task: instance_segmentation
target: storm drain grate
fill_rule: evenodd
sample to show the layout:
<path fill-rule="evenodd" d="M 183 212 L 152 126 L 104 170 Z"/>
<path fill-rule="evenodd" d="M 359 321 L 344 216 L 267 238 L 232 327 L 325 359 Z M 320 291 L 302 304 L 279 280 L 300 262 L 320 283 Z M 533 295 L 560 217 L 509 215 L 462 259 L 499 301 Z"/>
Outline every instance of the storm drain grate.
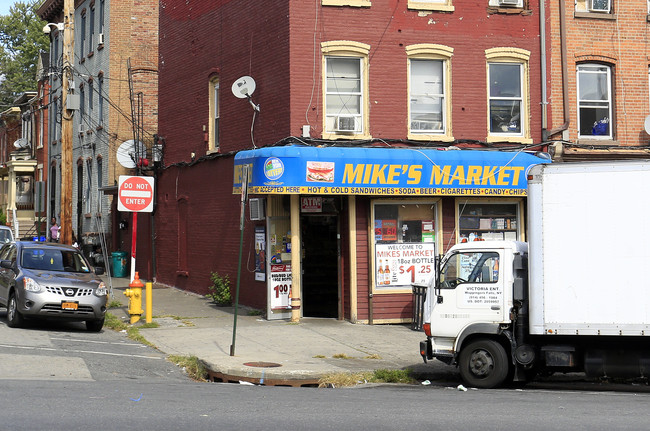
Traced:
<path fill-rule="evenodd" d="M 277 363 L 267 362 L 248 362 L 243 364 L 243 365 L 251 367 L 271 368 L 276 367 L 281 367 L 282 365 Z"/>
<path fill-rule="evenodd" d="M 304 387 L 318 387 L 319 383 L 319 379 L 297 379 L 255 378 L 244 376 L 236 376 L 212 371 L 208 371 L 208 377 L 211 382 L 230 383 L 234 383 L 238 384 L 242 382 L 252 383 L 256 385 L 273 386 Z"/>

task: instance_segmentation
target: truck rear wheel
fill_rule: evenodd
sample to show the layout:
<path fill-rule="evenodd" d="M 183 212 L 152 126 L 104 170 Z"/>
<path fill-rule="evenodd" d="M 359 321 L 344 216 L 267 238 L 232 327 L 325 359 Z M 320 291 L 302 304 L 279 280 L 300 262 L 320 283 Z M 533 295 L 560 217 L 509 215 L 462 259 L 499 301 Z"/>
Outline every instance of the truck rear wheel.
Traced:
<path fill-rule="evenodd" d="M 469 386 L 481 388 L 494 388 L 503 384 L 506 380 L 508 376 L 510 366 L 507 354 L 503 346 L 494 340 L 484 339 L 471 342 L 461 350 L 459 358 L 459 367 L 461 376 L 464 382 Z"/>

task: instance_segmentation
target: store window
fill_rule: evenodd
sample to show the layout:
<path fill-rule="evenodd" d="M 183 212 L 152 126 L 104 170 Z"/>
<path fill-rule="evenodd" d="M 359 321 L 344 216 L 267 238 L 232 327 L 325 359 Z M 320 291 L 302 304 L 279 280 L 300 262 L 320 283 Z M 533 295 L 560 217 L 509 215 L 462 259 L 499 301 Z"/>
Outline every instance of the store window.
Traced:
<path fill-rule="evenodd" d="M 519 203 L 515 202 L 509 203 L 481 203 L 463 202 L 458 204 L 459 224 L 459 242 L 483 241 L 488 240 L 519 240 L 521 228 L 520 218 Z"/>
<path fill-rule="evenodd" d="M 375 270 L 374 286 L 376 290 L 411 289 L 411 283 L 427 283 L 434 272 L 436 249 L 436 206 L 435 202 L 389 201 L 376 201 L 373 206 Z"/>

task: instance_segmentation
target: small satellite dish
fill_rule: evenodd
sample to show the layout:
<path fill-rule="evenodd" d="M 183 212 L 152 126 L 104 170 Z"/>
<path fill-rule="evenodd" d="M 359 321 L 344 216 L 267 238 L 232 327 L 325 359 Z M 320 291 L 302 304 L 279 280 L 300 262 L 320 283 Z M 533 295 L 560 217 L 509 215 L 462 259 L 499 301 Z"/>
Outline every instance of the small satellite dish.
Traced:
<path fill-rule="evenodd" d="M 24 149 L 30 147 L 30 145 L 29 141 L 24 138 L 19 138 L 13 144 L 15 148 L 20 149 Z"/>
<path fill-rule="evenodd" d="M 232 92 L 235 96 L 235 97 L 244 99 L 250 97 L 256 89 L 256 84 L 253 78 L 249 76 L 243 76 L 234 82 L 231 88 Z"/>
<path fill-rule="evenodd" d="M 119 145 L 116 155 L 117 160 L 123 167 L 131 169 L 135 168 L 139 159 L 146 157 L 146 150 L 145 146 L 142 142 L 138 141 L 137 146 L 134 140 L 128 140 Z"/>
<path fill-rule="evenodd" d="M 650 134 L 650 115 L 648 115 L 645 119 L 644 124 L 644 128 L 646 132 L 646 133 Z"/>

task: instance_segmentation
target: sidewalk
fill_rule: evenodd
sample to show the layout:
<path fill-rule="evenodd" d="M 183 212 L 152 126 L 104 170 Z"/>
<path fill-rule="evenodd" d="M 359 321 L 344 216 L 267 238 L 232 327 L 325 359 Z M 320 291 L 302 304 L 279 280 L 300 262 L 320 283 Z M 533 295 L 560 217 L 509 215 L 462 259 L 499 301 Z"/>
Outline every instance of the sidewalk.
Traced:
<path fill-rule="evenodd" d="M 411 368 L 421 379 L 457 379 L 455 368 L 436 362 L 424 364 L 419 354 L 419 344 L 425 337 L 421 331 L 412 331 L 408 325 L 364 325 L 331 319 L 305 318 L 296 324 L 285 320 L 269 321 L 260 316 L 249 316 L 247 307 L 239 307 L 235 343 L 235 356 L 229 356 L 233 338 L 234 307 L 217 307 L 206 298 L 174 288 L 153 286 L 153 321 L 159 324 L 159 328 L 144 328 L 140 332 L 145 338 L 163 352 L 170 355 L 196 356 L 206 365 L 212 381 L 245 381 L 270 385 L 314 386 L 322 376 L 333 373 L 369 371 L 379 369 L 396 369 Z M 128 298 L 123 295 L 129 283 L 128 278 L 112 278 L 113 298 L 124 305 L 121 310 L 113 308 L 110 312 L 128 321 Z M 141 322 L 146 322 L 143 314 Z"/>

